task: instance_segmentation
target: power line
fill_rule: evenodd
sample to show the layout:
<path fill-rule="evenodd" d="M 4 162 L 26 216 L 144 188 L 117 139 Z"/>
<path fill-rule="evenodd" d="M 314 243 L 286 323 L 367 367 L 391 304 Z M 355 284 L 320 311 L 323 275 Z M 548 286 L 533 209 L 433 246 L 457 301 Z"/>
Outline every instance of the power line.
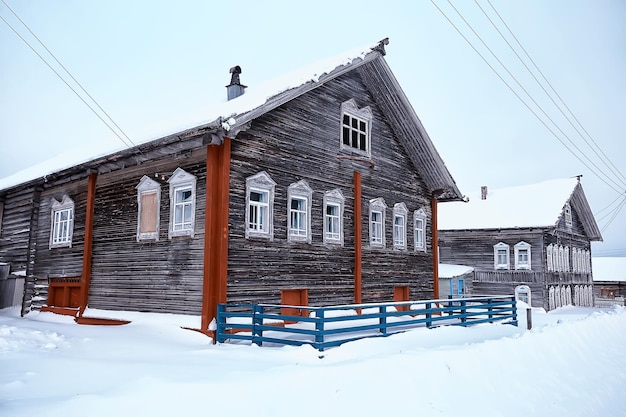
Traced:
<path fill-rule="evenodd" d="M 586 167 L 598 177 L 602 181 L 616 192 L 620 193 L 623 191 L 617 190 L 620 186 L 616 184 L 617 188 L 599 175 L 579 156 L 566 145 L 563 141 L 552 129 L 520 96 L 487 60 L 476 48 L 472 43 L 446 14 L 433 0 L 430 1 L 433 5 L 455 29 L 459 34 L 480 57 L 483 61 L 522 103 L 553 136 L 575 157 Z M 612 181 L 609 176 L 608 178 Z"/>
<path fill-rule="evenodd" d="M 87 91 L 81 84 L 61 62 L 56 57 L 46 46 L 40 39 L 6 2 L 5 0 L 1 0 L 2 2 L 48 53 L 60 66 L 101 111 L 126 139 L 125 139 L 85 100 L 63 77 L 58 71 L 53 68 L 50 64 L 23 36 L 6 20 L 1 15 L 0 18 L 48 67 L 88 108 L 106 125 L 126 147 L 137 146 L 124 131 L 100 105 Z"/>
<path fill-rule="evenodd" d="M 601 229 L 602 234 L 615 219 L 624 206 L 626 206 L 626 198 L 624 198 L 621 202 L 619 206 L 614 210 L 613 215 L 607 222 L 604 227 L 604 228 Z"/>
<path fill-rule="evenodd" d="M 504 26 L 541 76 L 568 112 L 595 146 L 597 150 L 593 147 L 585 137 L 548 92 L 519 55 L 513 46 L 508 41 L 491 18 L 480 5 L 477 0 L 473 0 L 513 52 L 549 98 L 555 106 L 585 142 L 601 161 L 602 160 L 612 173 L 626 186 L 626 178 L 605 153 L 585 128 L 541 70 L 539 67 L 504 20 L 490 0 L 487 1 Z"/>

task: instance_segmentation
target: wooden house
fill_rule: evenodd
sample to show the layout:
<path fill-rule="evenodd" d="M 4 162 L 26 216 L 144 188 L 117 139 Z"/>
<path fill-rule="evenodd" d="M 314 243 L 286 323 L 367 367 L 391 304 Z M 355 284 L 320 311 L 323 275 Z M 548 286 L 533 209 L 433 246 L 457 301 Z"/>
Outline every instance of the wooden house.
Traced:
<path fill-rule="evenodd" d="M 373 47 L 325 61 L 322 67 L 310 68 L 306 78 L 280 77 L 281 86 L 247 87 L 240 82 L 241 67 L 231 67 L 231 83 L 227 88 L 228 101 L 219 102 L 210 123 L 189 122 L 186 129 L 123 149 L 13 184 L 10 177 L 0 182 L 0 203 L 4 208 L 0 241 L 0 261 L 10 263 L 12 270 L 23 270 L 27 278 L 23 311 L 40 308 L 84 316 L 85 308 L 201 315 L 201 329 L 206 332 L 220 302 L 259 302 L 296 305 L 321 305 L 432 298 L 436 289 L 437 252 L 433 250 L 437 203 L 461 199 L 459 190 L 385 60 L 386 39 Z"/>
<path fill-rule="evenodd" d="M 492 190 L 482 187 L 480 194 L 469 196 L 468 202 L 443 205 L 440 210 L 438 238 L 441 262 L 474 266 L 473 294 L 513 294 L 517 286 L 526 285 L 531 289 L 533 306 L 550 309 L 569 304 L 588 306 L 593 305 L 593 286 L 591 256 L 591 242 L 601 240 L 601 235 L 586 198 L 579 177 L 546 181 L 536 184 Z"/>
<path fill-rule="evenodd" d="M 593 257 L 593 264 L 594 296 L 596 306 L 603 307 L 618 305 L 624 306 L 626 297 L 626 257 Z"/>

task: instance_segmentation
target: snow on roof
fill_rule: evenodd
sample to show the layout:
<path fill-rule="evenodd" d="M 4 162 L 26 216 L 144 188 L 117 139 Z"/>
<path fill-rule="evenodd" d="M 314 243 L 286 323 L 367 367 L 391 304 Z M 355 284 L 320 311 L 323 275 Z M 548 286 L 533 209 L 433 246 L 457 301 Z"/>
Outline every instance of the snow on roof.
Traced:
<path fill-rule="evenodd" d="M 440 205 L 438 209 L 438 225 L 440 230 L 496 228 L 535 227 L 550 227 L 556 224 L 564 206 L 572 194 L 579 180 L 575 177 L 571 178 L 548 180 L 535 184 L 488 190 L 487 198 L 482 201 L 479 189 L 477 193 L 468 195 L 469 202 L 453 202 Z"/>
<path fill-rule="evenodd" d="M 438 274 L 439 278 L 453 278 L 465 275 L 469 273 L 474 271 L 473 267 L 463 265 L 447 264 L 439 264 L 438 269 Z"/>
<path fill-rule="evenodd" d="M 223 120 L 222 126 L 226 129 L 236 123 L 236 117 L 255 109 L 266 103 L 268 99 L 288 90 L 299 87 L 309 82 L 318 82 L 321 77 L 340 67 L 352 64 L 356 60 L 362 59 L 380 43 L 350 50 L 329 58 L 317 61 L 300 69 L 279 76 L 257 86 L 248 87 L 245 94 L 229 101 L 223 99 L 206 105 L 191 112 L 186 112 L 177 119 L 168 120 L 130 135 L 136 145 L 144 144 L 185 130 Z M 61 171 L 125 149 L 118 137 L 111 135 L 105 139 L 87 143 L 83 146 L 76 147 L 43 162 L 27 168 L 4 178 L 0 178 L 0 190 L 5 189 Z"/>
<path fill-rule="evenodd" d="M 593 281 L 617 281 L 626 282 L 626 257 L 593 257 L 592 261 Z"/>

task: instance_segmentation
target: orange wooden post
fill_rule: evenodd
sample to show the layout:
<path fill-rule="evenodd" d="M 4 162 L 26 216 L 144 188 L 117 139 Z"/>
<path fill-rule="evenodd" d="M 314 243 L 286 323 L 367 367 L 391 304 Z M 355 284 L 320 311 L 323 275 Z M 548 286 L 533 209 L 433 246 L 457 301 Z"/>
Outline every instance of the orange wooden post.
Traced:
<path fill-rule="evenodd" d="M 361 218 L 362 214 L 361 203 L 361 175 L 359 171 L 354 171 L 354 254 L 354 302 L 358 304 L 362 303 L 362 223 Z"/>
<path fill-rule="evenodd" d="M 226 302 L 227 298 L 228 235 L 230 154 L 231 145 L 230 138 L 225 137 L 222 145 L 208 145 L 206 163 L 206 202 L 204 248 L 203 291 L 201 318 L 201 331 L 207 331 L 212 320 L 217 315 L 217 304 Z"/>
<path fill-rule="evenodd" d="M 88 304 L 89 291 L 91 274 L 92 258 L 93 223 L 95 200 L 96 182 L 97 174 L 92 172 L 88 177 L 88 185 L 86 211 L 85 230 L 83 250 L 82 267 L 80 298 L 79 316 L 82 316 Z"/>
<path fill-rule="evenodd" d="M 432 245 L 433 259 L 434 299 L 439 299 L 439 289 L 438 268 L 439 264 L 438 243 L 438 229 L 437 214 L 438 216 L 437 207 L 437 198 L 433 196 L 431 200 L 431 205 L 432 219 L 431 223 L 432 231 Z"/>

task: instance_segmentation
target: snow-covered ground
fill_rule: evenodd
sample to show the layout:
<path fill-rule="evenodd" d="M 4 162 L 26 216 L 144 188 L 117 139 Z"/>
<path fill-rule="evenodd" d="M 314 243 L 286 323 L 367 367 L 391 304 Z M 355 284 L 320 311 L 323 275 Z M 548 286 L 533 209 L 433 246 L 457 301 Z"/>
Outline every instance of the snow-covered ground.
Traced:
<path fill-rule="evenodd" d="M 258 416 L 463 416 L 626 416 L 626 309 L 617 307 L 604 310 L 569 306 L 548 313 L 533 309 L 533 330 L 527 331 L 523 320 L 518 327 L 501 324 L 478 325 L 470 328 L 454 327 L 422 328 L 385 338 L 363 339 L 320 353 L 310 347 L 263 347 L 229 344 L 213 345 L 208 337 L 179 327 L 187 317 L 139 313 L 132 313 L 132 323 L 122 326 L 97 326 L 77 325 L 69 318 L 46 313 L 32 313 L 21 319 L 16 308 L 0 310 L 0 416 L 95 416 Z"/>

